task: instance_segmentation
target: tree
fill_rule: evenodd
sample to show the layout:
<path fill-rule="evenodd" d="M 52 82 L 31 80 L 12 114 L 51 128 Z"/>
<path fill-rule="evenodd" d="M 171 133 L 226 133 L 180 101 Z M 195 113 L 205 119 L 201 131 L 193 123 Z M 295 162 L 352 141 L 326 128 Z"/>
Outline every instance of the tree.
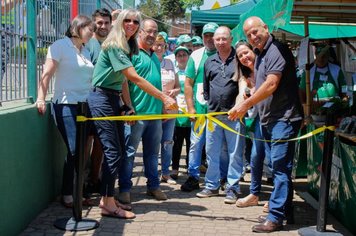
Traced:
<path fill-rule="evenodd" d="M 143 16 L 143 18 L 150 18 L 156 21 L 158 28 L 159 31 L 163 31 L 168 32 L 168 26 L 163 23 L 162 24 L 164 18 L 161 12 L 161 8 L 160 4 L 158 0 L 143 0 L 137 7 L 141 12 Z"/>
<path fill-rule="evenodd" d="M 175 19 L 178 18 L 183 18 L 185 13 L 184 3 L 183 0 L 160 0 L 161 8 L 161 12 L 165 19 L 172 19 L 172 22 L 175 22 Z"/>
<path fill-rule="evenodd" d="M 189 9 L 191 10 L 193 7 L 197 7 L 198 10 L 200 10 L 200 6 L 203 5 L 204 1 L 205 0 L 182 0 L 184 4 L 184 8 Z"/>

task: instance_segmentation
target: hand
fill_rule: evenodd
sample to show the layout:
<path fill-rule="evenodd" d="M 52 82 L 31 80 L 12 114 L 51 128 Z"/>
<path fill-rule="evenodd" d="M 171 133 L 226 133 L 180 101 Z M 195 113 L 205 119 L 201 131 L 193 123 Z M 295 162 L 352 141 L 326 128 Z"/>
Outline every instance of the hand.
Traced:
<path fill-rule="evenodd" d="M 135 112 L 133 108 L 130 108 L 132 109 L 126 111 L 122 111 L 121 114 L 123 116 L 128 116 L 135 115 Z M 125 121 L 125 123 L 131 126 L 135 124 L 135 121 Z"/>
<path fill-rule="evenodd" d="M 191 114 L 196 114 L 196 112 L 195 108 L 188 108 L 188 113 Z M 196 119 L 196 117 L 190 117 L 191 122 L 192 121 L 195 121 Z"/>
<path fill-rule="evenodd" d="M 233 108 L 228 111 L 228 119 L 235 121 L 240 119 L 245 116 L 245 115 L 249 108 L 245 103 L 246 102 L 244 102 L 239 105 L 235 105 Z"/>
<path fill-rule="evenodd" d="M 162 101 L 163 101 L 164 107 L 165 109 L 170 110 L 178 110 L 178 106 L 176 100 L 172 98 L 167 95 L 165 95 Z"/>
<path fill-rule="evenodd" d="M 36 103 L 35 102 L 38 112 L 42 115 L 44 115 L 46 111 L 46 104 L 44 100 L 37 100 Z"/>
<path fill-rule="evenodd" d="M 176 97 L 176 93 L 174 89 L 170 90 L 169 90 L 165 92 L 169 97 L 175 98 Z"/>

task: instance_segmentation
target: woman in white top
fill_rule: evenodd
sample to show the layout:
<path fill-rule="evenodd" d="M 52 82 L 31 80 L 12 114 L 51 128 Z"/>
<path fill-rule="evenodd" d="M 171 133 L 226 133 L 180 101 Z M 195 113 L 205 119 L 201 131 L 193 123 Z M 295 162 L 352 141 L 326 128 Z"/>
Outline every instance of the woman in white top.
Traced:
<path fill-rule="evenodd" d="M 46 105 L 45 100 L 50 80 L 54 77 L 54 94 L 52 100 L 56 124 L 62 136 L 68 151 L 64 165 L 62 184 L 62 202 L 65 207 L 72 207 L 73 203 L 73 186 L 76 146 L 76 126 L 77 102 L 85 102 L 88 96 L 91 85 L 92 76 L 94 67 L 90 60 L 89 52 L 84 46 L 92 36 L 94 29 L 94 25 L 90 17 L 79 15 L 74 18 L 63 39 L 56 40 L 48 49 L 47 57 L 41 79 L 39 83 L 38 94 L 36 105 L 38 111 L 42 116 L 46 111 Z M 85 200 L 84 205 L 89 202 Z"/>
<path fill-rule="evenodd" d="M 161 70 L 162 92 L 173 98 L 176 98 L 180 91 L 180 86 L 178 77 L 176 76 L 175 69 L 174 65 L 172 61 L 163 57 L 166 50 L 167 44 L 163 35 L 159 34 L 158 33 L 153 49 L 157 55 L 161 63 Z M 170 177 L 169 168 L 172 158 L 174 126 L 175 126 L 175 119 L 169 119 L 162 122 L 162 127 L 161 152 L 161 181 L 173 185 L 177 182 Z M 177 111 L 169 111 L 169 113 L 177 113 Z M 163 112 L 168 113 L 168 110 Z"/>

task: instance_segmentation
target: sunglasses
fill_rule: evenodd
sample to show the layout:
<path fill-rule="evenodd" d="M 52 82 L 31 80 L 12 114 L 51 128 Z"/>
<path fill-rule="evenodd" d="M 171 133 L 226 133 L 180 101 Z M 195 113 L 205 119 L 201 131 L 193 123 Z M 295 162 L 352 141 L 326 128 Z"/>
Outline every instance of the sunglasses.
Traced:
<path fill-rule="evenodd" d="M 123 23 L 131 23 L 131 22 L 136 25 L 139 25 L 141 23 L 137 20 L 127 19 L 122 20 L 125 22 Z"/>

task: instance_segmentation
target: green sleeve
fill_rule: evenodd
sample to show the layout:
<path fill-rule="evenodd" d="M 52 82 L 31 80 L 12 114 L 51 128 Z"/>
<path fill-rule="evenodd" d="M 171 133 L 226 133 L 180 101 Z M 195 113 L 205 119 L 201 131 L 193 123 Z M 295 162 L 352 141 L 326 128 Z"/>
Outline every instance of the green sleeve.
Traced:
<path fill-rule="evenodd" d="M 186 77 L 188 77 L 194 80 L 196 76 L 195 64 L 193 59 L 190 57 L 187 63 L 185 74 L 186 74 Z"/>
<path fill-rule="evenodd" d="M 133 66 L 129 58 L 121 49 L 115 48 L 110 48 L 108 51 L 108 56 L 111 63 L 113 67 L 113 70 L 116 72 L 120 71 L 129 67 L 131 67 Z"/>

